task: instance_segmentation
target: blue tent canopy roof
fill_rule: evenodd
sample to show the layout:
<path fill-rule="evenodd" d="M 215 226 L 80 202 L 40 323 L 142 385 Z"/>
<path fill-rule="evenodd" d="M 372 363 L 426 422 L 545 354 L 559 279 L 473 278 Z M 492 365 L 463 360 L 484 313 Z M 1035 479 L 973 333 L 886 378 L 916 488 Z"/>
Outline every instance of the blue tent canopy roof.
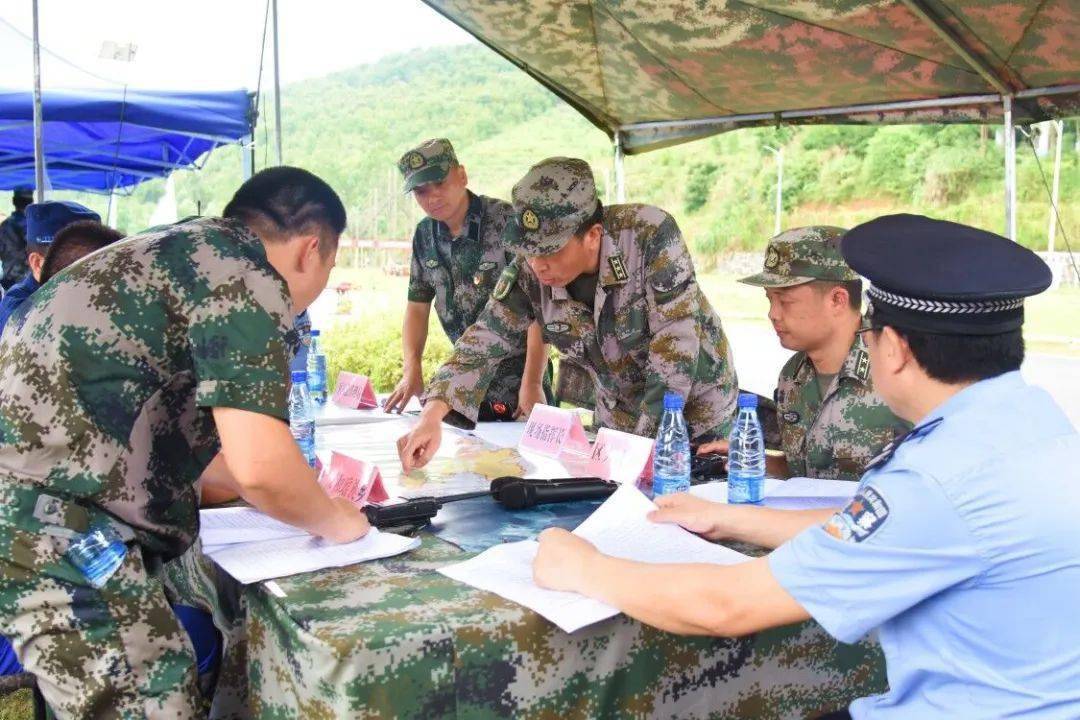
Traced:
<path fill-rule="evenodd" d="M 174 92 L 122 89 L 50 90 L 43 92 L 43 132 L 48 183 L 54 189 L 107 192 L 132 186 L 149 179 L 165 176 L 178 168 L 194 165 L 202 155 L 222 144 L 236 142 L 252 132 L 252 97 L 244 90 L 217 92 Z M 30 91 L 0 90 L 0 190 L 34 185 L 33 144 L 33 97 Z"/>

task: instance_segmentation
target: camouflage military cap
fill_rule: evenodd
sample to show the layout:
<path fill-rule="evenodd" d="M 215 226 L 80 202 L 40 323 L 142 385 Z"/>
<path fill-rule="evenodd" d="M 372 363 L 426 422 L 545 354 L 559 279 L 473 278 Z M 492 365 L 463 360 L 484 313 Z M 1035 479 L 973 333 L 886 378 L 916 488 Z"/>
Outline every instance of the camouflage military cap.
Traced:
<path fill-rule="evenodd" d="M 503 239 L 509 249 L 529 256 L 550 255 L 562 249 L 580 225 L 594 215 L 599 203 L 591 168 L 584 160 L 554 156 L 533 166 L 513 188 L 511 198 L 515 215 L 507 224 Z"/>
<path fill-rule="evenodd" d="M 818 280 L 841 282 L 860 279 L 844 260 L 840 251 L 840 241 L 847 230 L 830 226 L 810 226 L 786 231 L 772 238 L 768 244 L 763 272 L 740 279 L 740 283 L 769 288 L 790 287 Z"/>
<path fill-rule="evenodd" d="M 432 182 L 440 182 L 446 177 L 450 169 L 459 164 L 451 142 L 446 138 L 430 139 L 406 152 L 398 162 L 398 167 L 404 178 L 404 192 L 409 192 L 421 185 Z"/>

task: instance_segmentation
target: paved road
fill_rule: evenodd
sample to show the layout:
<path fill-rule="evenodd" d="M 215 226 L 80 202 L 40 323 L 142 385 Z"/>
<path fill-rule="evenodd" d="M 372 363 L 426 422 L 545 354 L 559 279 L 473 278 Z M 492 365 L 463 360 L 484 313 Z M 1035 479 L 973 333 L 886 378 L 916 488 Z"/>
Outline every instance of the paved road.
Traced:
<path fill-rule="evenodd" d="M 752 323 L 725 322 L 724 327 L 734 349 L 736 368 L 742 388 L 770 397 L 780 369 L 791 353 L 779 345 L 774 333 L 763 325 Z M 1051 355 L 1029 354 L 1022 368 L 1022 372 L 1028 381 L 1041 386 L 1048 390 L 1062 407 L 1074 425 L 1080 429 L 1080 359 Z"/>

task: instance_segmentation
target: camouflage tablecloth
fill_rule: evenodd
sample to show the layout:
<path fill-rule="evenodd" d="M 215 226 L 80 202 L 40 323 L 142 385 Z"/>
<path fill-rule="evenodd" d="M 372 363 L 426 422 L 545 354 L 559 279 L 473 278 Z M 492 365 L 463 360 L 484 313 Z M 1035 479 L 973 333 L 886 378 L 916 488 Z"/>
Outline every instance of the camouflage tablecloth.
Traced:
<path fill-rule="evenodd" d="M 254 717 L 278 720 L 286 718 L 533 718 L 539 720 L 577 718 L 802 718 L 844 706 L 849 700 L 885 689 L 884 661 L 876 641 L 847 646 L 838 644 L 812 621 L 737 639 L 686 638 L 655 630 L 622 615 L 569 635 L 524 607 L 444 577 L 435 569 L 470 556 L 452 545 L 427 534 L 413 553 L 382 561 L 295 576 L 275 581 L 285 597 L 276 596 L 263 584 L 246 587 L 249 700 Z"/>

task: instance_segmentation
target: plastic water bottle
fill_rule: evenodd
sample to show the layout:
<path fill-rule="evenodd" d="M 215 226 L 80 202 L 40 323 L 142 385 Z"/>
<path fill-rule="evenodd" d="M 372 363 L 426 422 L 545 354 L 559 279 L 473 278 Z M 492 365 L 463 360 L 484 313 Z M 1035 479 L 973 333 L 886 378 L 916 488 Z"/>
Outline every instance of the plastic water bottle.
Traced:
<path fill-rule="evenodd" d="M 65 555 L 84 576 L 91 586 L 98 589 L 102 588 L 108 580 L 119 568 L 126 556 L 127 548 L 119 534 L 108 523 L 95 526 L 73 539 Z"/>
<path fill-rule="evenodd" d="M 320 405 L 325 404 L 327 397 L 326 357 L 321 350 L 320 332 L 316 329 L 312 329 L 310 333 L 310 344 L 307 357 L 307 385 L 311 401 Z"/>
<path fill-rule="evenodd" d="M 763 432 L 756 413 L 757 396 L 749 393 L 740 393 L 738 400 L 738 412 L 730 437 L 728 469 L 728 503 L 757 503 L 762 501 L 764 493 L 765 459 L 765 449 Z"/>
<path fill-rule="evenodd" d="M 669 392 L 664 395 L 663 405 L 664 410 L 661 418 L 655 446 L 653 465 L 653 495 L 657 496 L 688 491 L 690 487 L 690 458 L 689 437 L 683 414 L 684 400 L 679 394 Z"/>
<path fill-rule="evenodd" d="M 307 387 L 307 373 L 303 371 L 295 371 L 290 374 L 292 382 L 289 397 L 289 408 L 290 430 L 308 464 L 315 467 L 315 425 Z"/>

